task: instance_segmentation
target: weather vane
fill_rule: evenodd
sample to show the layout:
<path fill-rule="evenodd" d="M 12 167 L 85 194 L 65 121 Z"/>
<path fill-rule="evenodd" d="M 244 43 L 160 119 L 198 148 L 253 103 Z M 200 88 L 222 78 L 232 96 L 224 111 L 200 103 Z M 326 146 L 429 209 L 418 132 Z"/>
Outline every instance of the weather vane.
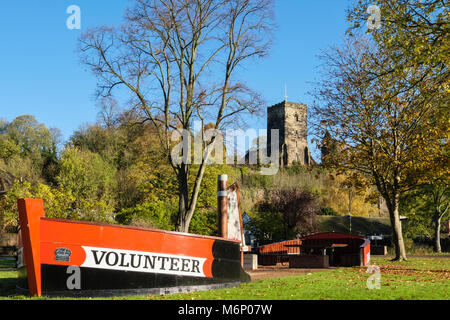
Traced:
<path fill-rule="evenodd" d="M 284 95 L 285 93 L 284 98 L 286 102 L 288 97 L 287 94 L 287 86 L 285 82 L 284 91 Z"/>

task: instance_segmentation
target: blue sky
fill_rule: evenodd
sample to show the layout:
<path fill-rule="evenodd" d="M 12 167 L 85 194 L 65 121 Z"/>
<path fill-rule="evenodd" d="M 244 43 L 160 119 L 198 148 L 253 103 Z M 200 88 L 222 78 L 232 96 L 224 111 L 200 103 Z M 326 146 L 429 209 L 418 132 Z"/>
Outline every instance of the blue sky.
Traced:
<path fill-rule="evenodd" d="M 76 51 L 77 40 L 83 30 L 100 25 L 117 25 L 121 23 L 125 7 L 132 5 L 132 0 L 2 0 L 0 4 L 0 38 L 2 42 L 0 53 L 0 118 L 9 121 L 20 115 L 27 114 L 34 115 L 39 122 L 45 123 L 47 127 L 55 127 L 60 129 L 64 139 L 68 138 L 82 123 L 95 122 L 98 111 L 94 97 L 96 86 L 96 78 L 79 63 L 79 57 Z M 346 10 L 350 4 L 350 0 L 276 0 L 276 17 L 278 29 L 275 35 L 275 44 L 268 58 L 246 67 L 246 84 L 260 92 L 269 106 L 282 101 L 284 97 L 284 85 L 287 84 L 289 101 L 311 104 L 312 99 L 306 94 L 311 89 L 309 82 L 317 79 L 317 69 L 318 63 L 316 55 L 329 46 L 340 42 L 348 26 L 346 20 Z M 66 28 L 66 21 L 69 16 L 65 11 L 69 5 L 78 5 L 81 9 L 82 30 L 70 30 Z M 249 120 L 250 127 L 266 129 L 266 118 L 254 118 Z"/>

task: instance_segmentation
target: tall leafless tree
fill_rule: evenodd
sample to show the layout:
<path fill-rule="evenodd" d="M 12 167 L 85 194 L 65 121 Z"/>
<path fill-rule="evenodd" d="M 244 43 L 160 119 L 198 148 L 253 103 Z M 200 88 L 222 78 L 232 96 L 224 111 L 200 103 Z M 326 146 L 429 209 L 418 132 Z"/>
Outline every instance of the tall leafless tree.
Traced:
<path fill-rule="evenodd" d="M 118 28 L 100 27 L 88 31 L 80 38 L 80 48 L 83 63 L 90 67 L 99 80 L 98 96 L 109 96 L 116 88 L 125 87 L 132 95 L 135 108 L 140 110 L 146 121 L 150 121 L 156 126 L 159 139 L 178 179 L 179 189 L 179 212 L 176 231 L 187 232 L 194 212 L 207 162 L 216 140 L 215 136 L 205 140 L 201 164 L 194 169 L 187 160 L 180 164 L 171 157 L 172 132 L 189 132 L 189 136 L 194 136 L 193 123 L 196 119 L 202 122 L 202 138 L 205 123 L 213 123 L 216 130 L 220 130 L 239 119 L 243 113 L 255 113 L 261 105 L 260 97 L 239 80 L 238 68 L 252 59 L 267 55 L 271 40 L 270 32 L 273 26 L 272 10 L 273 0 L 136 0 L 134 8 L 127 10 L 124 24 Z M 192 189 L 188 184 L 190 173 L 196 177 Z"/>

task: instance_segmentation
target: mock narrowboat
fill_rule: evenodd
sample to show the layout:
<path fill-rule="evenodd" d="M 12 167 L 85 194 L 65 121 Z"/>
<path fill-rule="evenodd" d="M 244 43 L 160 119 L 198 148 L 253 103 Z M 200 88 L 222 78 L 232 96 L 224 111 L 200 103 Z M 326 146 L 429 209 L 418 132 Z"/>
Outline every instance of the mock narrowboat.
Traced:
<path fill-rule="evenodd" d="M 20 227 L 19 238 L 18 263 L 19 277 L 18 290 L 34 296 L 109 296 L 176 293 L 231 287 L 250 281 L 250 276 L 242 269 L 242 242 L 237 240 L 125 226 L 46 218 L 42 199 L 19 199 L 18 203 Z"/>

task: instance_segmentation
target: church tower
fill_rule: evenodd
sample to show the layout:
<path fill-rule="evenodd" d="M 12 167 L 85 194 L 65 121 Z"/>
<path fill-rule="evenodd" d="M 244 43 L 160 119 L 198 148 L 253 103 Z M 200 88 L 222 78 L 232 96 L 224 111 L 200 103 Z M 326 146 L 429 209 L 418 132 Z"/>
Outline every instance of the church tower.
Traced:
<path fill-rule="evenodd" d="M 271 129 L 279 129 L 279 138 L 280 164 L 282 167 L 289 166 L 293 164 L 310 165 L 312 161 L 307 139 L 307 105 L 295 103 L 292 102 L 284 101 L 268 108 L 267 115 L 267 123 L 268 137 L 267 142 L 268 153 L 271 154 L 271 147 L 270 143 L 271 139 Z"/>

